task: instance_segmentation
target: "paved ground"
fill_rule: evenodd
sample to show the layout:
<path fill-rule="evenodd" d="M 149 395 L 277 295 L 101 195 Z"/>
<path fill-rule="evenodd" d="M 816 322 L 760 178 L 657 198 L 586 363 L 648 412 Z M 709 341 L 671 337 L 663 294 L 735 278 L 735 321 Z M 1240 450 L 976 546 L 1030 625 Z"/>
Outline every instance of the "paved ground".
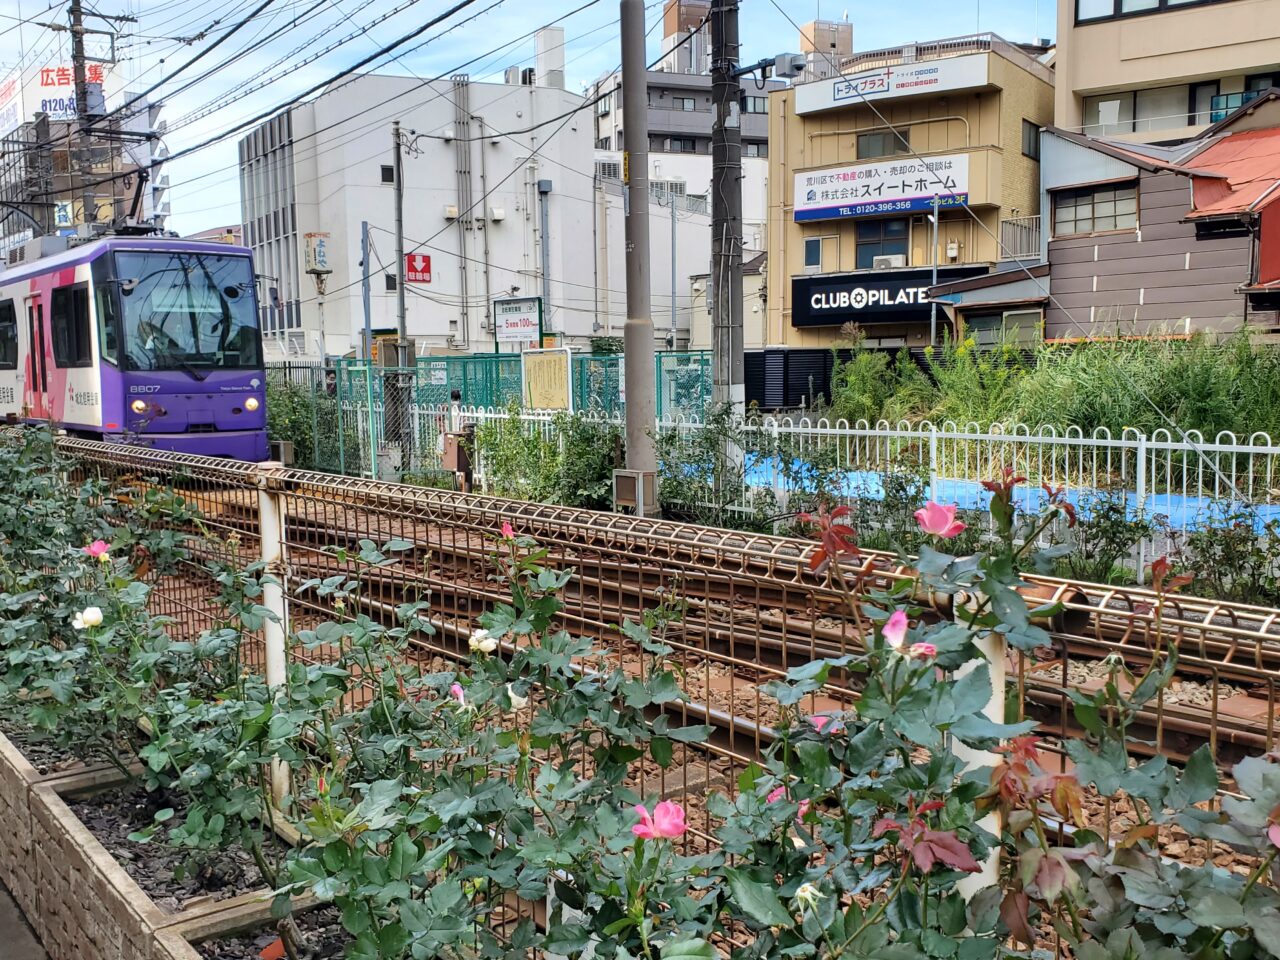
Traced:
<path fill-rule="evenodd" d="M 16 905 L 5 888 L 0 884 L 0 955 L 6 960 L 47 960 L 47 956 L 41 948 Z"/>

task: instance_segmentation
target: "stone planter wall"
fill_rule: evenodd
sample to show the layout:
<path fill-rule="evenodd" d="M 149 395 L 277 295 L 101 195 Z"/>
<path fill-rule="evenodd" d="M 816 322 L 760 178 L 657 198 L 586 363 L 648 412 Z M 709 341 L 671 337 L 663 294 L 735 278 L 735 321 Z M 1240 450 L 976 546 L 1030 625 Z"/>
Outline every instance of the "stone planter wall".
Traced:
<path fill-rule="evenodd" d="M 31 854 L 30 806 L 30 790 L 42 778 L 15 746 L 0 734 L 0 881 L 9 889 L 22 911 L 29 916 L 33 913 L 36 884 Z"/>
<path fill-rule="evenodd" d="M 119 782 L 118 772 L 104 769 L 41 777 L 9 740 L 0 735 L 0 878 L 13 894 L 51 960 L 174 960 L 172 937 L 161 938 L 160 933 L 216 915 L 244 914 L 250 926 L 269 918 L 270 893 L 249 893 L 231 900 L 205 903 L 173 915 L 161 911 L 72 812 L 62 796 L 82 795 Z M 192 960 L 194 953 L 178 954 L 184 960 Z"/>

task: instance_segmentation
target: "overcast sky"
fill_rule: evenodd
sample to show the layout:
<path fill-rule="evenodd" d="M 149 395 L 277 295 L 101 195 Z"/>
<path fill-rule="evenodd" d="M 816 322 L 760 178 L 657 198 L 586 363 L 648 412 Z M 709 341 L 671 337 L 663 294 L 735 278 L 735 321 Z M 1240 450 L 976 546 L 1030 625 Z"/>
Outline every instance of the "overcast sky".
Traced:
<path fill-rule="evenodd" d="M 447 10 L 454 0 L 274 0 L 254 19 L 181 76 L 160 87 L 153 96 L 166 98 L 163 116 L 170 128 L 165 138 L 171 154 L 206 139 L 295 95 Z M 1054 0 L 919 0 L 915 4 L 778 1 L 798 24 L 819 17 L 853 22 L 855 51 L 986 31 L 1021 41 L 1053 36 Z M 133 14 L 138 21 L 116 45 L 121 67 L 134 90 L 154 84 L 208 47 L 264 0 L 86 0 L 85 7 L 106 14 Z M 462 64 L 583 5 L 587 0 L 506 0 L 490 12 L 467 19 L 496 0 L 481 0 L 405 47 L 411 47 L 452 23 L 463 22 L 456 31 L 378 69 L 384 72 L 429 77 L 452 73 Z M 235 168 L 237 135 L 165 166 L 171 182 L 171 227 L 183 233 L 239 222 L 239 186 Z M 6 71 L 21 61 L 25 71 L 70 60 L 66 35 L 21 20 L 66 23 L 65 4 L 45 0 L 0 0 L 0 59 Z M 599 1 L 565 20 L 567 82 L 572 91 L 619 65 L 618 0 Z M 799 49 L 795 28 L 768 0 L 742 0 L 741 23 L 744 62 Z M 500 80 L 507 65 L 533 65 L 534 45 L 530 40 L 514 44 L 463 69 L 475 80 Z M 245 79 L 288 57 L 252 85 L 277 77 L 260 91 L 234 96 L 228 104 L 199 119 L 183 120 L 208 106 Z M 239 54 L 257 41 L 263 44 L 185 92 L 176 92 L 188 79 Z M 362 28 L 366 31 L 309 64 L 293 68 L 303 58 Z M 660 54 L 660 25 L 650 33 L 650 59 Z M 661 3 L 653 3 L 647 18 L 651 25 L 661 17 Z M 400 6 L 407 8 L 376 25 L 370 23 Z M 380 129 L 367 136 L 386 139 Z"/>

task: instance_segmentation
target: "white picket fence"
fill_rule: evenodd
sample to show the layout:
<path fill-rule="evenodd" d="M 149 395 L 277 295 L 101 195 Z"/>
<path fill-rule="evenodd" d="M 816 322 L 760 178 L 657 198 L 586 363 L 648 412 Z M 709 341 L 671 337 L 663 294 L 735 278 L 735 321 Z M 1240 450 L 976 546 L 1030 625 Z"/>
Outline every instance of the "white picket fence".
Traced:
<path fill-rule="evenodd" d="M 1029 479 L 1023 494 L 1033 503 L 1040 484 L 1065 487 L 1068 497 L 1077 500 L 1099 491 L 1123 492 L 1133 514 L 1161 520 L 1166 533 L 1179 534 L 1241 514 L 1257 529 L 1280 518 L 1280 447 L 1265 433 L 1242 438 L 1226 432 L 1209 439 L 1194 431 L 1179 435 L 1162 429 L 1150 437 L 1130 428 L 1117 436 L 1104 428 L 1087 435 L 1078 430 L 926 422 L 872 423 L 784 416 L 760 418 L 741 424 L 748 485 L 739 502 L 720 505 L 749 512 L 760 494 L 768 491 L 783 508 L 798 494 L 812 493 L 816 482 L 829 494 L 846 498 L 876 496 L 880 476 L 912 459 L 928 477 L 931 497 L 941 502 L 976 508 L 986 503 L 980 484 L 1009 467 Z M 509 417 L 508 410 L 455 405 L 413 408 L 415 448 L 404 470 L 440 470 L 444 433 Z M 522 411 L 518 416 L 523 429 L 556 438 L 556 412 Z M 655 422 L 655 431 L 687 435 L 707 428 L 700 420 L 682 417 Z M 372 455 L 382 438 L 362 442 L 364 472 L 371 475 L 378 465 Z M 1140 570 L 1145 559 L 1167 548 L 1166 540 L 1143 545 L 1134 560 Z M 482 450 L 474 469 L 478 488 L 488 488 L 486 460 Z M 359 415 L 354 421 L 379 423 L 382 418 Z M 619 420 L 595 416 L 597 422 L 619 424 Z M 822 464 L 816 480 L 812 464 Z"/>

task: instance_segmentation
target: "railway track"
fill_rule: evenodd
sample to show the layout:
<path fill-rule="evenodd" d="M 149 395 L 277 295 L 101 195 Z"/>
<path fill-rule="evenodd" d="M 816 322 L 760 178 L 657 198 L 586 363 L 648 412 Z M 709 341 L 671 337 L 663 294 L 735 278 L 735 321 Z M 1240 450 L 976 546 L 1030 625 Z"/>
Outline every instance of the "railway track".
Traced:
<path fill-rule="evenodd" d="M 807 569 L 808 542 L 791 538 L 739 533 L 598 512 L 284 470 L 264 474 L 251 465 L 125 452 L 82 441 L 67 441 L 67 448 L 139 476 L 162 465 L 168 480 L 177 471 L 198 482 L 190 497 L 219 529 L 236 532 L 250 549 L 259 532 L 258 489 L 268 489 L 283 502 L 280 535 L 287 544 L 292 588 L 306 579 L 352 571 L 330 548 L 402 538 L 413 546 L 387 568 L 367 572 L 367 603 L 391 606 L 409 597 L 427 596 L 441 630 L 432 646 L 452 657 L 466 657 L 465 639 L 481 610 L 506 598 L 505 588 L 489 579 L 493 534 L 504 520 L 549 548 L 548 564 L 578 571 L 566 598 L 564 624 L 615 650 L 624 663 L 633 653 L 615 625 L 678 597 L 685 614 L 668 639 L 687 676 L 703 671 L 703 700 L 680 707 L 687 722 L 707 722 L 717 730 L 710 747 L 747 760 L 773 735 L 758 690 L 761 680 L 810 660 L 856 650 L 868 627 L 836 588 Z M 1161 601 L 1151 590 L 1094 585 L 1028 575 L 1031 602 L 1061 601 L 1062 611 L 1046 623 L 1054 643 L 1049 666 L 1030 661 L 1013 664 L 1028 710 L 1050 735 L 1072 734 L 1065 670 L 1055 679 L 1051 660 L 1121 658 L 1140 670 L 1161 644 L 1177 646 L 1180 673 L 1240 689 L 1229 710 L 1216 700 L 1209 708 L 1157 703 L 1137 719 L 1159 751 L 1179 760 L 1206 741 L 1224 762 L 1273 747 L 1280 675 L 1280 611 L 1180 596 Z M 868 551 L 842 570 L 857 591 L 891 588 L 916 578 L 914 571 L 895 556 Z M 856 689 L 832 683 L 815 709 L 840 709 L 856 700 Z M 757 708 L 728 699 L 729 710 L 716 705 L 716 687 L 751 691 Z M 936 619 L 952 616 L 948 598 L 916 595 Z"/>

